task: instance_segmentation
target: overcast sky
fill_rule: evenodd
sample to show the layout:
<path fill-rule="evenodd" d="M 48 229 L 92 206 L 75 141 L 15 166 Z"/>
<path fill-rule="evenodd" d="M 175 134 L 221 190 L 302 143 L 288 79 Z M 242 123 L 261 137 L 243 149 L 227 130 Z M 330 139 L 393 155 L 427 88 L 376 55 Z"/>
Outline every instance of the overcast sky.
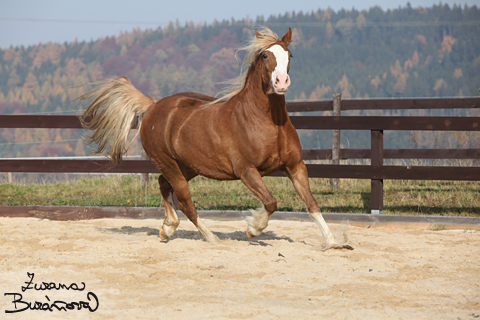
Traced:
<path fill-rule="evenodd" d="M 162 27 L 177 19 L 183 24 L 188 21 L 209 23 L 216 19 L 220 21 L 226 19 L 242 19 L 248 15 L 254 19 L 260 14 L 267 18 L 271 15 L 283 14 L 287 11 L 306 12 L 330 7 L 335 11 L 354 8 L 359 10 L 379 6 L 384 10 L 406 6 L 408 0 L 337 0 L 333 1 L 317 0 L 279 0 L 275 1 L 257 0 L 168 0 L 80 0 L 0 0 L 0 48 L 5 48 L 22 45 L 26 46 L 49 42 L 71 42 L 75 40 L 95 40 L 103 36 L 117 35 L 122 31 L 129 31 L 137 27 L 144 29 Z M 480 0 L 442 0 L 442 4 L 469 6 L 475 5 L 480 6 Z M 433 0 L 410 0 L 412 7 L 425 6 L 429 7 L 440 2 Z"/>

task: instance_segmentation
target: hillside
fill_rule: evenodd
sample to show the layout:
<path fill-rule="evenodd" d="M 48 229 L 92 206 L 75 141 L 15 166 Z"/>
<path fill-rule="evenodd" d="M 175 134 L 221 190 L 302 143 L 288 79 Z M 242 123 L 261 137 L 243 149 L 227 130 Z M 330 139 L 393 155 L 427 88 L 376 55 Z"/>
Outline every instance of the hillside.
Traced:
<path fill-rule="evenodd" d="M 236 51 L 257 26 L 265 25 L 282 35 L 290 25 L 293 31 L 291 75 L 292 83 L 287 100 L 315 100 L 331 98 L 333 92 L 341 92 L 344 98 L 427 97 L 471 96 L 480 86 L 480 10 L 476 7 L 451 7 L 447 5 L 413 8 L 408 5 L 402 9 L 384 11 L 377 7 L 367 11 L 343 10 L 336 12 L 330 9 L 304 13 L 293 12 L 267 18 L 222 21 L 207 25 L 188 24 L 181 26 L 172 22 L 167 27 L 144 31 L 136 30 L 91 42 L 51 43 L 27 47 L 17 47 L 0 50 L 0 114 L 25 113 L 73 113 L 71 101 L 84 92 L 84 87 L 70 88 L 116 75 L 127 76 L 143 92 L 157 99 L 182 91 L 192 91 L 214 95 L 222 88 L 218 83 L 233 77 L 238 73 L 240 63 L 235 56 Z M 77 130 L 3 130 L 0 139 L 0 156 L 35 156 L 84 154 L 86 149 L 81 142 Z M 57 140 L 56 144 L 37 143 Z M 313 144 L 302 139 L 304 145 Z"/>

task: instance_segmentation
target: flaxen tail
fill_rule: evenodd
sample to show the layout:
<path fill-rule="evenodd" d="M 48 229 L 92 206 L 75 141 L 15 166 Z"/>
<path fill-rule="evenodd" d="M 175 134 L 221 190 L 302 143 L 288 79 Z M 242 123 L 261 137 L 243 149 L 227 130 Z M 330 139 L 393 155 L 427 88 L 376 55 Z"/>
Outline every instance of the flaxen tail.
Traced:
<path fill-rule="evenodd" d="M 80 104 L 85 101 L 92 100 L 82 115 L 79 116 L 83 127 L 93 132 L 85 134 L 85 138 L 88 144 L 94 142 L 98 145 L 94 152 L 96 154 L 103 153 L 107 154 L 114 165 L 120 164 L 123 156 L 127 150 L 129 145 L 127 139 L 132 125 L 135 121 L 137 113 L 139 114 L 138 130 L 140 130 L 141 120 L 145 112 L 151 105 L 155 103 L 154 99 L 145 95 L 132 85 L 128 78 L 124 77 L 120 77 L 99 82 L 93 84 L 98 86 L 92 90 L 75 99 Z"/>

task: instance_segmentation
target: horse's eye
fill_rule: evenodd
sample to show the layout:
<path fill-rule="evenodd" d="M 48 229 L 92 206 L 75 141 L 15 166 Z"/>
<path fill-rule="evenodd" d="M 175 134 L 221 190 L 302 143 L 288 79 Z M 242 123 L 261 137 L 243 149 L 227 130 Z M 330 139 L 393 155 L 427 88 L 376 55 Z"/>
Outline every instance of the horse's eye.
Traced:
<path fill-rule="evenodd" d="M 268 57 L 269 56 L 265 53 L 263 53 L 263 59 L 267 59 Z"/>
<path fill-rule="evenodd" d="M 289 56 L 289 59 L 293 58 L 293 55 L 291 53 Z"/>

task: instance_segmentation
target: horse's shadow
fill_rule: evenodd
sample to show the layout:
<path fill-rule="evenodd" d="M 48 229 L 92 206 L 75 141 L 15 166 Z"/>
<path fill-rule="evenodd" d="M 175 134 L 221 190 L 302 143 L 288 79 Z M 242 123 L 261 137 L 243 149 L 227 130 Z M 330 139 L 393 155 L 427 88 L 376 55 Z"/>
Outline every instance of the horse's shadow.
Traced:
<path fill-rule="evenodd" d="M 286 241 L 291 243 L 295 242 L 289 237 L 284 236 L 280 237 L 278 236 L 272 231 L 267 231 L 253 239 L 248 238 L 248 237 L 244 231 L 236 231 L 232 232 L 212 232 L 221 240 L 233 240 L 250 242 L 249 245 L 266 246 L 273 246 L 265 241 L 276 240 Z M 122 226 L 121 228 L 98 228 L 99 231 L 128 235 L 132 235 L 141 233 L 145 233 L 149 236 L 154 236 L 159 237 L 159 228 Z M 177 230 L 171 238 L 162 242 L 168 242 L 177 239 L 183 239 L 205 241 L 199 232 L 194 230 Z"/>

